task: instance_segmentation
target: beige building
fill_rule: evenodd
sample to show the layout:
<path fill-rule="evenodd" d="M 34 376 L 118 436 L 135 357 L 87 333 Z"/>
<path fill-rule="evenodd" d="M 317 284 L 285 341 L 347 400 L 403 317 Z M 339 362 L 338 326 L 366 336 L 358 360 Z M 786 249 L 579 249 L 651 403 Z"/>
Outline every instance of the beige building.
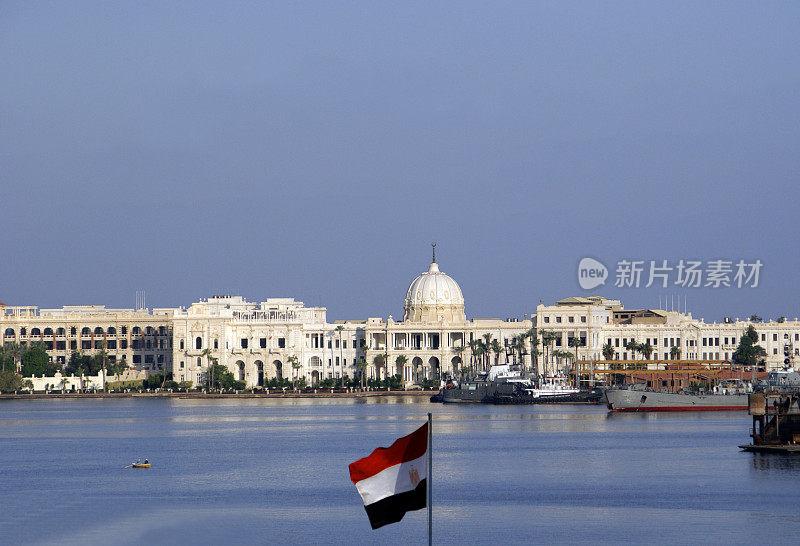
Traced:
<path fill-rule="evenodd" d="M 704 360 L 730 360 L 744 331 L 752 324 L 759 334 L 759 344 L 767 351 L 766 362 L 768 369 L 783 367 L 788 357 L 790 365 L 794 365 L 800 352 L 800 323 L 795 317 L 793 321 L 756 323 L 736 319 L 720 323 L 706 323 L 701 319 L 694 319 L 690 313 L 649 309 L 625 310 L 620 301 L 595 296 L 566 298 L 548 306 L 540 304 L 537 308 L 536 320 L 538 328 L 556 333 L 556 339 L 550 349 L 574 351 L 568 341 L 576 336 L 581 340 L 583 345 L 577 349 L 580 360 L 603 360 L 603 345 L 609 344 L 614 348 L 613 360 L 642 359 L 642 354 L 632 354 L 625 346 L 632 340 L 638 343 L 649 343 L 653 349 L 651 360 L 673 358 L 673 346 L 679 351 L 679 359 Z M 555 359 L 541 357 L 544 366 L 548 366 L 549 373 L 553 373 L 558 365 Z"/>

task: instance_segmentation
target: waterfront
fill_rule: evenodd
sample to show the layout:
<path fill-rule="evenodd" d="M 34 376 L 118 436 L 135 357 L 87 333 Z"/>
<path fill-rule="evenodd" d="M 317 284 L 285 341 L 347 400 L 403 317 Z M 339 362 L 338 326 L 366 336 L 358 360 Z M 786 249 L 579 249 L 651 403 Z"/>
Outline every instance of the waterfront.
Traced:
<path fill-rule="evenodd" d="M 609 415 L 603 406 L 442 406 L 418 396 L 359 399 L 78 399 L 0 401 L 0 463 L 2 467 L 0 525 L 3 543 L 241 543 L 264 542 L 305 543 L 422 543 L 425 539 L 425 511 L 408 514 L 403 522 L 372 532 L 346 465 L 422 424 L 428 411 L 434 414 L 434 538 L 436 543 L 545 542 L 570 543 L 713 543 L 792 542 L 800 525 L 800 457 L 754 455 L 740 452 L 736 446 L 747 442 L 750 420 L 746 413 Z M 121 469 L 137 457 L 150 459 L 154 467 L 143 472 Z"/>

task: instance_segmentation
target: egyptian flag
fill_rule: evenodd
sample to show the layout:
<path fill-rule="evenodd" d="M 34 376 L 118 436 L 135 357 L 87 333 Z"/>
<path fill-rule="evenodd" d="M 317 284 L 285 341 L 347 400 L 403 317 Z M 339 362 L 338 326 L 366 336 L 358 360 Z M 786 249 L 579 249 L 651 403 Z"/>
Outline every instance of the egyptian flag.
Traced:
<path fill-rule="evenodd" d="M 351 479 L 363 500 L 372 528 L 376 529 L 384 525 L 400 521 L 406 512 L 426 508 L 426 490 L 428 470 L 426 457 L 428 448 L 428 425 L 427 423 L 414 432 L 397 440 L 388 448 L 377 448 L 372 454 L 349 465 Z"/>

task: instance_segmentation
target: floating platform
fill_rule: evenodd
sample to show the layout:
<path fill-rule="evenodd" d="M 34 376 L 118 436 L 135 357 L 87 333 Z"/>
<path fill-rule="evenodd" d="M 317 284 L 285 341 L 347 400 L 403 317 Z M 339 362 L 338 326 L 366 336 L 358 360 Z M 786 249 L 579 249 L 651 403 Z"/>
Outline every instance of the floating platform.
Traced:
<path fill-rule="evenodd" d="M 800 445 L 761 445 L 749 444 L 747 445 L 740 445 L 739 448 L 745 451 L 757 453 L 786 454 L 800 454 Z"/>

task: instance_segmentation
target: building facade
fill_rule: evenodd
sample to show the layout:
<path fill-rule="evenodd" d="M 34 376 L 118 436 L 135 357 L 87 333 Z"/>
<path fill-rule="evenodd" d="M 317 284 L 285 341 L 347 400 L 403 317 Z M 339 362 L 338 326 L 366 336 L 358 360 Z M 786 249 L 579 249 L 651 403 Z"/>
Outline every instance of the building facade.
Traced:
<path fill-rule="evenodd" d="M 567 298 L 550 305 L 540 304 L 530 319 L 467 319 L 463 294 L 455 280 L 440 270 L 434 255 L 431 265 L 411 281 L 405 295 L 403 321 L 395 321 L 392 317 L 328 321 L 325 307 L 308 307 L 292 298 L 273 298 L 254 304 L 239 296 L 216 296 L 191 304 L 188 308 L 138 309 L 107 309 L 102 306 L 68 306 L 58 309 L 0 305 L 0 344 L 42 342 L 53 360 L 63 366 L 73 351 L 93 353 L 105 347 L 110 360 L 124 360 L 132 371 L 147 373 L 172 372 L 173 380 L 204 384 L 211 362 L 219 362 L 250 387 L 264 386 L 272 378 L 293 379 L 303 377 L 310 386 L 328 378 L 355 377 L 363 366 L 368 377 L 382 379 L 397 374 L 406 385 L 459 374 L 465 366 L 474 370 L 482 367 L 470 346 L 475 340 L 496 340 L 495 350 L 483 363 L 520 364 L 535 374 L 555 375 L 567 366 L 563 353 L 577 350 L 579 360 L 605 360 L 604 345 L 613 348 L 612 360 L 642 359 L 628 349 L 630 340 L 652 346 L 651 360 L 729 360 L 750 322 L 737 320 L 708 324 L 685 313 L 650 309 L 625 310 L 621 302 L 596 296 Z M 767 351 L 766 366 L 771 369 L 794 363 L 800 352 L 800 321 L 755 323 L 761 345 Z M 533 358 L 528 333 L 539 331 L 539 357 Z M 552 341 L 545 346 L 542 330 L 552 334 Z M 514 349 L 521 338 L 526 344 L 522 350 Z M 577 348 L 570 342 L 576 338 L 581 342 Z"/>

